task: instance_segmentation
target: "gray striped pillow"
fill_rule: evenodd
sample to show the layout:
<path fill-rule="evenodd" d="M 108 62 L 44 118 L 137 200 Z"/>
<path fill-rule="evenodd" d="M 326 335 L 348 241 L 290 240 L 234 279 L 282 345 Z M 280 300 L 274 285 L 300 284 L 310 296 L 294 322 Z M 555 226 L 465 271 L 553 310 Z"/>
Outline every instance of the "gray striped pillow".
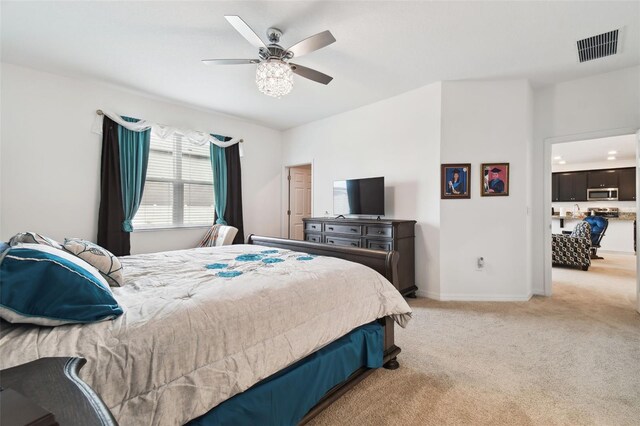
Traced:
<path fill-rule="evenodd" d="M 123 268 L 118 258 L 106 249 L 92 242 L 76 238 L 66 238 L 63 245 L 64 249 L 74 254 L 88 263 L 98 270 L 111 287 L 119 287 L 123 285 Z"/>

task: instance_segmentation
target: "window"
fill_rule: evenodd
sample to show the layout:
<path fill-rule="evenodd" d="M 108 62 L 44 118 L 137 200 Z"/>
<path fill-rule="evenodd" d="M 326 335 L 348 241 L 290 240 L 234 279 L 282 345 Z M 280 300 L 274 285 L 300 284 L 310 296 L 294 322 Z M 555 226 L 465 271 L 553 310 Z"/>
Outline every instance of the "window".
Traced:
<path fill-rule="evenodd" d="M 150 149 L 146 180 L 141 204 L 133 221 L 134 228 L 140 229 L 212 225 L 214 218 L 214 202 L 211 165 L 208 144 L 200 146 L 184 141 L 182 135 L 175 135 L 165 140 L 151 135 Z"/>

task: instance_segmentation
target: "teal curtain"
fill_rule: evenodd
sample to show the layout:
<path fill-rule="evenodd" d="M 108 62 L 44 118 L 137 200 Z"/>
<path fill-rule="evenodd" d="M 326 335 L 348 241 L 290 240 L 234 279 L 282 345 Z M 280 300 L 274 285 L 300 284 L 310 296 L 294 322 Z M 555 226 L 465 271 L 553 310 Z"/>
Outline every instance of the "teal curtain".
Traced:
<path fill-rule="evenodd" d="M 124 213 L 124 220 L 122 224 L 123 231 L 128 232 L 132 232 L 133 228 L 131 223 L 140 205 L 143 193 L 147 170 L 150 142 L 150 129 L 143 132 L 135 132 L 118 125 L 119 154 L 120 158 L 120 169 L 122 192 L 121 190 Z M 127 117 L 122 117 L 125 121 L 132 122 L 136 122 L 140 120 Z"/>
<path fill-rule="evenodd" d="M 214 192 L 215 210 L 217 218 L 215 223 L 225 225 L 228 223 L 224 220 L 224 215 L 226 210 L 227 198 L 227 169 L 225 149 L 214 144 L 210 144 L 210 157 L 213 174 L 213 186 Z M 212 134 L 212 136 L 221 141 L 225 141 L 227 139 L 223 136 Z"/>

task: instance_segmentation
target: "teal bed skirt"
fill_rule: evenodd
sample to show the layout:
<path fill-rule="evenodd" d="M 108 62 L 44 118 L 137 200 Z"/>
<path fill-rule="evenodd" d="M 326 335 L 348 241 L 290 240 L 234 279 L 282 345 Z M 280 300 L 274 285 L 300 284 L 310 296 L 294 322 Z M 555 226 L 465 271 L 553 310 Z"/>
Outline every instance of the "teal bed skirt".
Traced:
<path fill-rule="evenodd" d="M 383 365 L 384 341 L 384 330 L 380 324 L 374 322 L 355 329 L 350 333 L 281 371 L 263 380 L 247 390 L 220 404 L 207 413 L 189 422 L 188 426 L 249 425 L 264 425 L 285 426 L 296 425 L 325 395 L 329 390 L 348 379 L 350 375 L 361 367 L 378 368 Z"/>

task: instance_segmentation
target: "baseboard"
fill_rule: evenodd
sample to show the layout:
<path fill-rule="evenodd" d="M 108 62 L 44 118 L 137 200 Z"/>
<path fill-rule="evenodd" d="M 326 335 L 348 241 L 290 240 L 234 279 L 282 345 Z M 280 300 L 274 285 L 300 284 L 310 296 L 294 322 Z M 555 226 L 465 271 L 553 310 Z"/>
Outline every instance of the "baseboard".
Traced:
<path fill-rule="evenodd" d="M 530 300 L 533 294 L 524 295 L 520 296 L 516 295 L 494 295 L 472 294 L 443 294 L 432 292 L 418 290 L 415 294 L 419 297 L 424 297 L 440 301 L 466 301 L 489 302 L 518 302 Z"/>
<path fill-rule="evenodd" d="M 432 292 L 420 290 L 416 290 L 416 296 L 419 297 L 432 299 L 436 300 L 440 300 L 440 294 L 436 292 Z"/>
<path fill-rule="evenodd" d="M 534 288 L 532 291 L 532 295 L 534 295 L 545 296 L 545 292 L 544 288 Z"/>

